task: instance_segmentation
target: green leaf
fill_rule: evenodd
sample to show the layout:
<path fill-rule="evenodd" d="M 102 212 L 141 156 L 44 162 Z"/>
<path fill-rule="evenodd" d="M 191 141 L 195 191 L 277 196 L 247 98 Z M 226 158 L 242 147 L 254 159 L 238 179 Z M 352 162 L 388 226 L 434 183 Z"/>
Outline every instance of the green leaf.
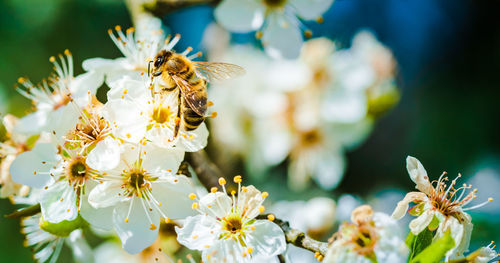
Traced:
<path fill-rule="evenodd" d="M 416 236 L 410 231 L 410 232 L 407 237 L 405 242 L 409 249 L 410 249 L 409 260 L 410 261 L 417 255 L 432 243 L 433 233 L 427 228 L 426 228 Z"/>
<path fill-rule="evenodd" d="M 451 236 L 451 232 L 449 229 L 441 238 L 437 240 L 426 248 L 409 262 L 414 263 L 439 263 L 445 256 L 447 252 L 455 246 L 455 242 Z"/>
<path fill-rule="evenodd" d="M 68 236 L 71 232 L 79 228 L 85 227 L 88 223 L 79 215 L 78 216 L 75 220 L 69 221 L 65 220 L 58 223 L 51 223 L 43 219 L 43 217 L 40 217 L 39 221 L 39 225 L 41 229 L 52 234 L 57 236 L 64 237 Z"/>

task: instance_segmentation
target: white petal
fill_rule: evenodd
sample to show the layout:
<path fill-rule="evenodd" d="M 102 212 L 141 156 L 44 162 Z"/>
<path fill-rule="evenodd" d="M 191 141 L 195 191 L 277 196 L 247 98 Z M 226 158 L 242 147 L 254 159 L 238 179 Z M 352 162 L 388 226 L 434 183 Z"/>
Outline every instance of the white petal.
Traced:
<path fill-rule="evenodd" d="M 303 43 L 303 40 L 301 32 L 296 22 L 289 20 L 285 15 L 274 13 L 270 13 L 267 24 L 263 30 L 262 43 L 267 54 L 276 59 L 294 59 L 299 56 L 301 47 Z"/>
<path fill-rule="evenodd" d="M 258 220 L 252 225 L 255 226 L 255 230 L 250 232 L 248 235 L 248 246 L 253 248 L 256 253 L 262 254 L 270 257 L 275 256 L 282 253 L 286 250 L 286 242 L 284 234 L 281 228 L 276 224 L 270 221 L 266 220 Z"/>
<path fill-rule="evenodd" d="M 48 111 L 39 110 L 37 111 L 29 114 L 19 119 L 18 123 L 17 124 L 14 128 L 14 132 L 28 135 L 34 135 L 40 133 L 47 123 Z"/>
<path fill-rule="evenodd" d="M 238 200 L 237 208 L 240 214 L 245 211 L 245 217 L 250 218 L 254 218 L 260 214 L 259 208 L 263 203 L 265 199 L 262 197 L 262 193 L 256 188 L 252 185 L 246 186 L 246 191 L 240 192 Z"/>
<path fill-rule="evenodd" d="M 296 12 L 302 19 L 309 20 L 317 19 L 319 17 L 330 8 L 334 0 L 290 0 L 290 4 L 295 8 Z"/>
<path fill-rule="evenodd" d="M 188 178 L 182 175 L 168 175 L 166 179 L 161 178 L 159 183 L 153 183 L 152 190 L 152 194 L 157 201 L 162 203 L 159 209 L 168 217 L 174 219 L 180 219 L 197 214 L 191 207 L 193 201 L 188 198 L 189 194 L 195 192 L 195 189 Z M 164 182 L 164 180 L 168 180 L 170 182 Z"/>
<path fill-rule="evenodd" d="M 199 202 L 200 208 L 201 211 L 215 217 L 221 218 L 227 215 L 231 211 L 232 207 L 232 199 L 225 194 L 221 192 L 217 192 L 215 193 L 210 193 L 202 197 Z"/>
<path fill-rule="evenodd" d="M 348 123 L 352 123 L 357 122 L 361 120 L 366 116 L 367 110 L 367 98 L 364 93 L 364 91 L 350 91 L 343 89 L 337 89 L 326 97 L 321 111 L 324 119 L 333 122 Z"/>
<path fill-rule="evenodd" d="M 264 12 L 265 8 L 263 4 L 253 0 L 224 0 L 215 10 L 214 14 L 216 21 L 229 31 L 242 33 L 256 30 L 262 26 L 264 19 Z"/>
<path fill-rule="evenodd" d="M 315 174 L 314 178 L 322 188 L 330 190 L 335 188 L 340 183 L 344 173 L 346 162 L 344 156 L 342 152 L 336 152 L 334 151 L 328 152 L 323 151 L 319 153 L 317 164 L 316 162 Z"/>
<path fill-rule="evenodd" d="M 79 111 L 75 107 L 74 105 L 68 104 L 54 111 L 50 112 L 46 126 L 44 127 L 44 131 L 52 133 L 55 132 L 55 135 L 59 138 L 67 134 L 70 129 L 74 128 L 77 122 L 80 115 Z"/>
<path fill-rule="evenodd" d="M 127 221 L 125 223 L 130 205 L 130 202 L 120 202 L 115 208 L 113 215 L 113 221 L 115 225 L 115 229 L 122 243 L 122 247 L 130 254 L 137 254 L 152 244 L 157 239 L 160 220 L 159 216 L 155 210 L 150 211 L 143 206 L 141 199 L 137 197 L 133 197 L 131 211 Z M 155 227 L 154 230 L 150 230 L 152 223 Z M 149 215 L 149 217 L 147 216 L 146 211 Z"/>
<path fill-rule="evenodd" d="M 104 107 L 103 112 L 104 117 L 111 123 L 116 123 L 116 127 L 114 131 L 116 135 L 125 140 L 131 142 L 137 142 L 144 137 L 146 131 L 146 127 L 148 123 L 146 118 L 141 115 L 141 109 L 139 109 L 135 103 L 125 100 L 109 100 Z"/>
<path fill-rule="evenodd" d="M 79 105 L 83 106 L 88 102 L 89 96 L 88 92 L 93 95 L 95 95 L 97 89 L 102 85 L 104 78 L 103 73 L 96 71 L 92 71 L 76 76 L 73 81 L 72 80 L 69 88 L 72 94 L 73 99 L 75 99 Z M 78 103 L 83 102 L 85 103 Z"/>
<path fill-rule="evenodd" d="M 429 181 L 426 170 L 425 169 L 418 159 L 415 158 L 411 156 L 408 156 L 406 160 L 407 164 L 407 169 L 409 174 L 412 181 L 416 183 L 416 189 L 420 190 L 420 191 L 429 195 L 433 192 L 433 187 Z"/>
<path fill-rule="evenodd" d="M 12 163 L 9 170 L 13 181 L 17 183 L 26 185 L 37 188 L 40 188 L 46 185 L 51 179 L 49 172 L 58 160 L 57 149 L 53 144 L 39 143 L 30 151 L 19 154 L 17 157 Z"/>
<path fill-rule="evenodd" d="M 108 100 L 121 100 L 123 99 L 131 101 L 135 101 L 140 104 L 147 103 L 147 100 L 152 97 L 149 89 L 146 85 L 144 81 L 134 80 L 136 79 L 131 79 L 127 77 L 123 77 L 109 83 L 111 89 L 107 92 Z"/>
<path fill-rule="evenodd" d="M 75 262 L 84 262 L 93 263 L 94 261 L 93 251 L 92 250 L 86 241 L 83 237 L 81 228 L 77 230 L 73 231 L 65 240 L 68 245 L 72 250 L 73 254 L 73 258 L 75 259 Z"/>
<path fill-rule="evenodd" d="M 226 262 L 230 262 L 247 263 L 252 259 L 249 257 L 242 257 L 244 251 L 243 247 L 237 242 L 233 239 L 223 239 L 219 240 L 209 248 L 203 251 L 202 258 L 203 262 L 211 263 Z"/>
<path fill-rule="evenodd" d="M 409 227 L 411 231 L 414 235 L 417 235 L 422 231 L 429 225 L 432 220 L 434 216 L 434 212 L 431 209 L 424 211 L 424 213 L 415 219 L 414 219 L 410 222 Z"/>
<path fill-rule="evenodd" d="M 409 203 L 411 202 L 418 201 L 422 201 L 427 199 L 427 197 L 424 193 L 418 192 L 408 192 L 402 201 L 398 202 L 397 206 L 393 212 L 391 217 L 395 219 L 401 219 L 406 213 L 409 207 Z"/>
<path fill-rule="evenodd" d="M 94 149 L 91 150 L 86 159 L 86 164 L 90 167 L 96 170 L 101 171 L 105 171 L 110 170 L 114 168 L 119 164 L 120 160 L 120 147 L 117 141 L 111 137 L 108 137 L 103 140 L 97 143 Z"/>
<path fill-rule="evenodd" d="M 120 183 L 106 182 L 100 184 L 93 188 L 89 195 L 88 201 L 92 207 L 96 208 L 102 208 L 112 206 L 125 198 L 123 195 L 123 190 Z"/>
<path fill-rule="evenodd" d="M 147 171 L 155 174 L 166 171 L 170 171 L 173 175 L 176 173 L 181 163 L 184 158 L 184 150 L 177 148 L 164 148 L 158 147 L 152 144 L 148 144 L 142 148 L 143 153 L 143 160 L 142 167 Z"/>
<path fill-rule="evenodd" d="M 90 181 L 85 184 L 86 190 L 80 201 L 81 203 L 80 215 L 91 225 L 96 228 L 106 230 L 112 230 L 113 226 L 112 220 L 111 220 L 114 208 L 113 206 L 106 207 L 97 209 L 90 205 L 88 198 L 91 191 L 90 189 L 94 188 L 98 184 Z"/>
<path fill-rule="evenodd" d="M 193 217 L 189 217 L 185 219 L 184 223 L 183 228 L 175 227 L 178 242 L 184 245 L 188 248 L 192 250 L 203 250 L 207 248 L 205 246 L 214 244 L 218 236 L 221 227 L 219 223 L 212 217 L 204 215 L 198 215 Z"/>
<path fill-rule="evenodd" d="M 78 212 L 76 204 L 76 194 L 72 187 L 69 185 L 68 181 L 63 180 L 58 182 L 51 185 L 46 189 L 42 190 L 40 200 L 41 211 L 44 219 L 49 222 L 54 223 L 58 223 L 62 221 L 66 220 L 70 221 L 76 219 Z"/>
<path fill-rule="evenodd" d="M 202 149 L 207 145 L 207 141 L 209 133 L 209 132 L 204 122 L 195 130 L 190 132 L 186 132 L 187 134 L 186 138 L 182 136 L 181 135 L 179 139 L 180 141 L 180 145 L 185 151 L 190 152 L 194 152 L 198 151 Z M 189 138 L 193 135 L 192 139 Z"/>

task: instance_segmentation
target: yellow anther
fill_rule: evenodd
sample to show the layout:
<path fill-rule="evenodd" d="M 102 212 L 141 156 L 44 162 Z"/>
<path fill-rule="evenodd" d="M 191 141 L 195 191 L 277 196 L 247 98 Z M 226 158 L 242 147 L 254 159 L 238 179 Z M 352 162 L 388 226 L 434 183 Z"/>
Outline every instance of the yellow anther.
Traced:
<path fill-rule="evenodd" d="M 189 193 L 189 198 L 192 200 L 196 199 L 196 194 L 192 193 L 190 195 Z"/>
<path fill-rule="evenodd" d="M 226 182 L 225 178 L 221 177 L 218 179 L 219 186 L 220 185 L 222 186 L 226 184 Z"/>
<path fill-rule="evenodd" d="M 132 33 L 135 31 L 134 27 L 131 27 L 127 29 L 126 32 L 127 34 Z"/>
<path fill-rule="evenodd" d="M 258 208 L 260 213 L 263 213 L 265 211 L 265 207 L 263 206 L 261 206 Z"/>
<path fill-rule="evenodd" d="M 193 234 L 192 239 L 197 239 L 198 237 L 198 235 L 194 235 Z"/>
<path fill-rule="evenodd" d="M 72 55 L 70 51 L 67 49 L 65 49 L 64 52 L 65 55 L 70 56 Z"/>
<path fill-rule="evenodd" d="M 124 89 L 123 93 L 124 95 L 128 93 L 128 89 Z"/>
<path fill-rule="evenodd" d="M 317 258 L 317 260 L 321 262 L 324 258 L 323 255 L 319 255 Z"/>
<path fill-rule="evenodd" d="M 316 17 L 316 22 L 320 24 L 322 24 L 324 22 L 324 18 L 321 16 L 317 18 Z"/>
<path fill-rule="evenodd" d="M 151 224 L 149 229 L 151 230 L 155 230 L 157 228 L 156 225 L 152 224 Z"/>
<path fill-rule="evenodd" d="M 250 226 L 251 231 L 252 230 L 255 230 L 256 228 L 256 227 L 252 225 L 253 226 Z"/>
<path fill-rule="evenodd" d="M 311 30 L 307 30 L 304 32 L 304 36 L 307 38 L 310 38 L 314 35 L 313 34 Z"/>
<path fill-rule="evenodd" d="M 192 204 L 192 209 L 198 209 L 199 207 L 199 203 L 196 202 Z"/>
<path fill-rule="evenodd" d="M 158 206 L 161 207 L 162 203 L 160 202 L 158 202 Z"/>
<path fill-rule="evenodd" d="M 207 248 L 210 248 L 210 245 L 206 245 L 203 247 Z"/>
<path fill-rule="evenodd" d="M 208 101 L 207 105 L 209 106 L 207 107 L 210 107 L 214 105 L 215 104 L 211 101 Z"/>
<path fill-rule="evenodd" d="M 490 197 L 489 199 L 488 197 L 488 201 L 491 202 L 493 201 L 493 198 Z"/>
<path fill-rule="evenodd" d="M 247 192 L 248 191 L 247 187 L 244 186 L 241 188 L 243 192 Z"/>
<path fill-rule="evenodd" d="M 121 26 L 117 25 L 115 27 L 116 32 L 117 31 L 121 31 Z"/>
<path fill-rule="evenodd" d="M 243 252 L 242 256 L 245 257 L 247 256 L 247 253 L 245 252 Z"/>
<path fill-rule="evenodd" d="M 217 112 L 212 112 L 210 116 L 212 118 L 216 118 L 217 116 Z"/>
<path fill-rule="evenodd" d="M 233 180 L 235 183 L 241 183 L 242 181 L 242 176 L 238 175 L 234 177 Z"/>
<path fill-rule="evenodd" d="M 260 195 L 263 196 L 261 197 L 265 199 L 266 198 L 270 195 L 269 194 L 268 192 L 264 192 Z"/>
<path fill-rule="evenodd" d="M 166 217 L 164 220 L 165 223 L 168 224 L 171 222 L 170 218 Z"/>
<path fill-rule="evenodd" d="M 112 34 L 112 32 L 113 34 L 112 29 L 108 29 L 107 33 L 108 31 L 108 34 Z"/>
<path fill-rule="evenodd" d="M 255 36 L 257 39 L 261 39 L 263 35 L 264 34 L 260 31 L 257 31 L 255 35 Z"/>
<path fill-rule="evenodd" d="M 55 60 L 56 60 L 54 56 L 51 56 L 49 59 L 50 62 L 55 62 Z"/>
<path fill-rule="evenodd" d="M 249 247 L 248 249 L 247 247 L 247 251 L 250 255 L 253 251 L 253 248 Z"/>
<path fill-rule="evenodd" d="M 218 190 L 218 188 L 216 187 L 212 187 L 210 191 L 212 193 L 216 193 Z"/>
<path fill-rule="evenodd" d="M 19 77 L 18 80 L 19 83 L 23 83 L 27 80 L 25 78 L 21 77 Z"/>
<path fill-rule="evenodd" d="M 275 220 L 275 216 L 273 214 L 269 214 L 267 217 L 269 221 L 274 221 Z"/>
<path fill-rule="evenodd" d="M 234 191 L 233 189 L 231 192 L 231 195 L 235 195 L 236 193 L 235 189 Z"/>

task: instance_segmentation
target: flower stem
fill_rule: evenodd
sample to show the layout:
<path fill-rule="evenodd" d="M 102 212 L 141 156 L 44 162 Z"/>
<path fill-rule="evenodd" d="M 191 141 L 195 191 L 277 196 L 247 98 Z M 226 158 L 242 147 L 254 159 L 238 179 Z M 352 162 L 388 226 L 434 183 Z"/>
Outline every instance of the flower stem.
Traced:
<path fill-rule="evenodd" d="M 25 208 L 20 209 L 10 214 L 5 215 L 6 218 L 18 218 L 31 216 L 37 214 L 41 212 L 41 209 L 40 204 L 36 204 Z"/>

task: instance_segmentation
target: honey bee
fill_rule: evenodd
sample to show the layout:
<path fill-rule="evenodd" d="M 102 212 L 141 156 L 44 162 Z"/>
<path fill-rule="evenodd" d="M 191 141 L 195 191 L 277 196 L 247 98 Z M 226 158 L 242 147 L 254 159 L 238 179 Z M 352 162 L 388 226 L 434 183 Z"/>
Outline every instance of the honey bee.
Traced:
<path fill-rule="evenodd" d="M 189 58 L 185 56 L 186 52 L 180 54 L 170 50 L 161 50 L 149 64 L 153 63 L 153 67 L 151 77 L 151 82 L 156 77 L 160 77 L 163 81 L 160 86 L 162 91 L 167 92 L 171 92 L 179 90 L 177 116 L 174 129 L 173 139 L 177 137 L 181 126 L 187 131 L 195 130 L 203 122 L 206 117 L 208 103 L 207 98 L 207 80 L 225 80 L 245 73 L 245 70 L 241 67 L 233 64 L 216 62 L 206 62 L 190 61 L 191 55 Z M 198 56 L 202 55 L 198 52 Z"/>

